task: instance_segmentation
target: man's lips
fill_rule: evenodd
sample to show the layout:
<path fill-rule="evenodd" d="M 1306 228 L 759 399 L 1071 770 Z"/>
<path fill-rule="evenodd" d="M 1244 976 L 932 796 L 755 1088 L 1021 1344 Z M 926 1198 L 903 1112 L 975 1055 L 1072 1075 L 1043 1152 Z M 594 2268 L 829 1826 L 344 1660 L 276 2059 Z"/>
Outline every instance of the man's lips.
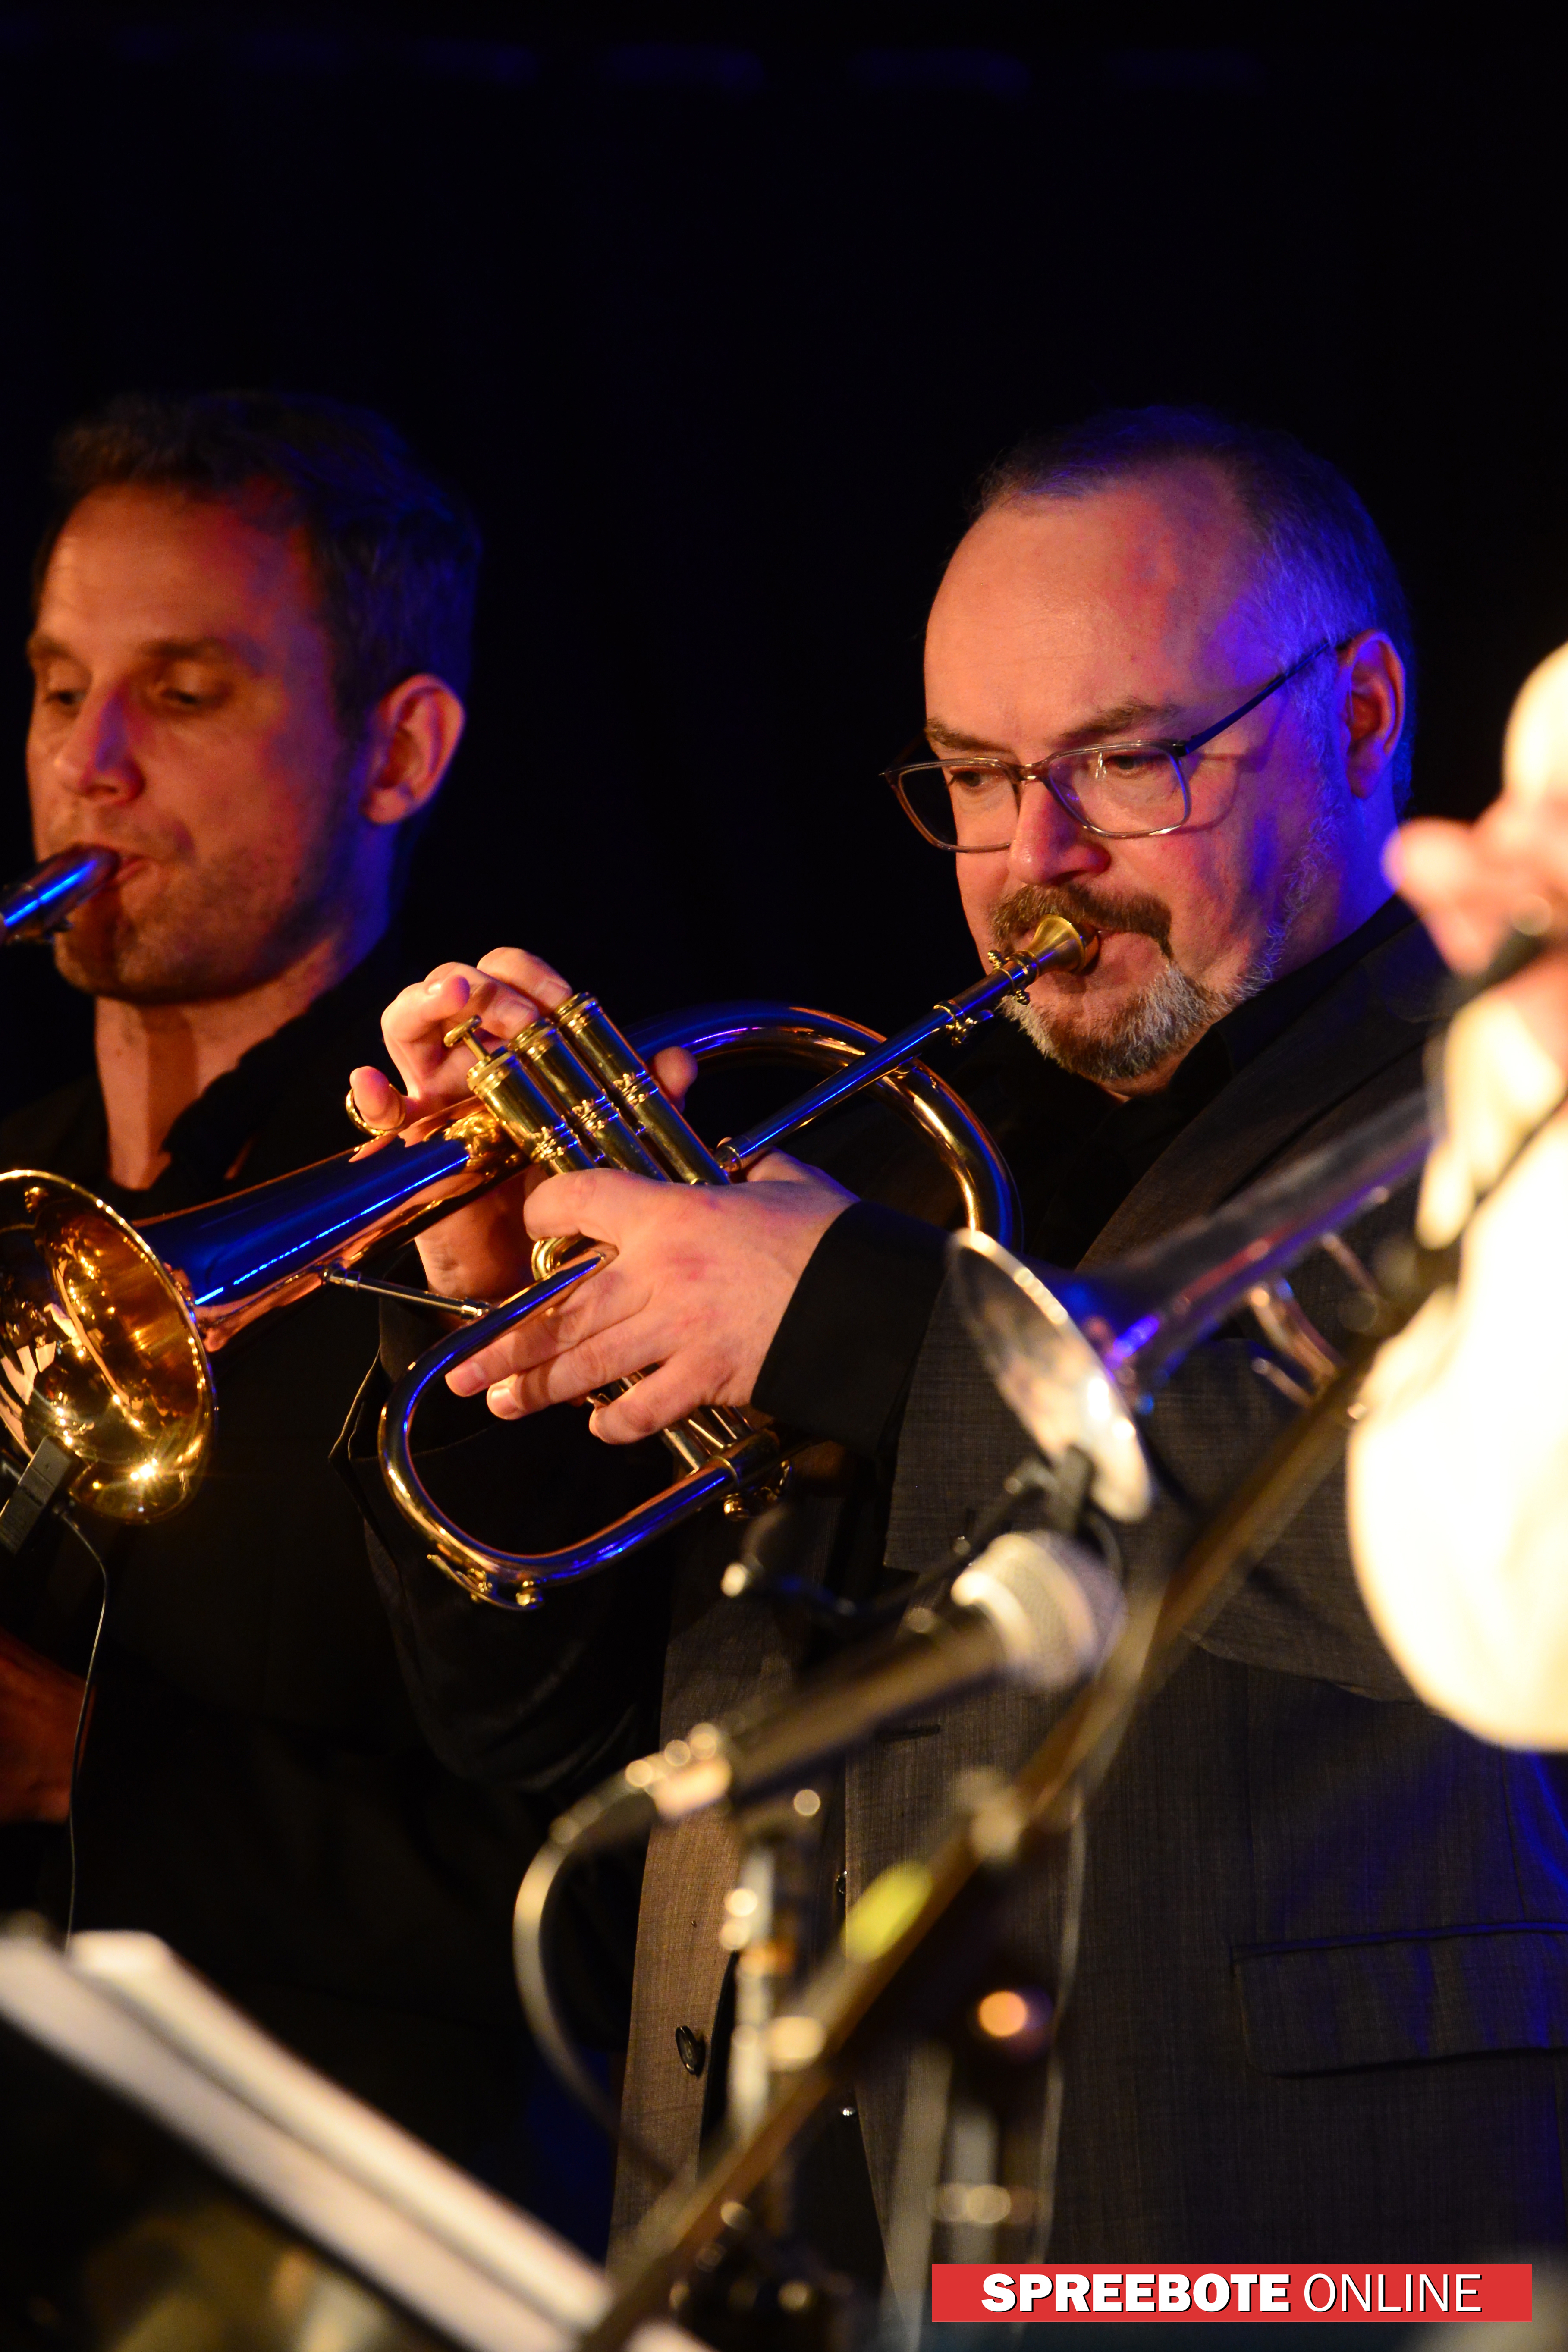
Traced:
<path fill-rule="evenodd" d="M 1097 917 L 1092 919 L 1076 915 L 1068 915 L 1067 919 L 1085 940 L 1096 943 L 1096 948 L 1116 938 L 1142 936 L 1137 930 L 1125 929 L 1115 923 Z M 1012 934 L 1009 943 L 1011 951 L 1020 954 L 1027 953 L 1033 932 L 1032 927 L 1026 926 Z"/>
<path fill-rule="evenodd" d="M 1128 968 L 1130 954 L 1134 966 L 1141 964 L 1143 945 L 1157 950 L 1157 945 L 1141 927 L 1126 928 L 1098 919 L 1091 924 L 1073 916 L 1069 918 L 1091 942 L 1091 951 L 1084 965 L 1076 971 L 1063 964 L 1047 967 L 1034 985 L 1048 984 L 1064 992 L 1077 993 L 1092 985 L 1097 979 L 1116 983 L 1134 981 L 1137 972 Z M 1021 956 L 1028 952 L 1028 933 L 1019 933 L 1014 941 L 1013 951 Z"/>
<path fill-rule="evenodd" d="M 120 861 L 118 867 L 108 887 L 111 890 L 122 887 L 127 880 L 133 875 L 147 868 L 152 862 L 146 855 L 124 850 L 115 850 Z"/>
<path fill-rule="evenodd" d="M 107 908 L 112 906 L 140 874 L 152 870 L 155 861 L 145 854 L 121 849 L 114 844 L 91 843 L 83 845 L 72 844 L 71 846 L 100 847 L 112 848 L 119 861 L 116 869 L 100 889 L 87 903 L 87 908 L 79 911 L 79 917 L 93 907 Z"/>

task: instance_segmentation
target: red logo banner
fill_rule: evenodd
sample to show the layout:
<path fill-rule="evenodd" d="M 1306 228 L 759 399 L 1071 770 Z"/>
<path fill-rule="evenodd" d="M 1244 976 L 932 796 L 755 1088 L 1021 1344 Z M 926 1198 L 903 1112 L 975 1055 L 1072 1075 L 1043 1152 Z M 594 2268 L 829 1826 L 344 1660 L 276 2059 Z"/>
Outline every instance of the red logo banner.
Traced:
<path fill-rule="evenodd" d="M 1531 2267 L 1526 2263 L 1367 2265 L 1366 2263 L 1283 2263 L 1247 2270 L 1183 2263 L 1144 2268 L 1058 2264 L 1007 2267 L 983 2263 L 942 2263 L 931 2266 L 932 2321 L 1169 2322 L 1208 2321 L 1323 2323 L 1428 2320 L 1519 2321 L 1531 2317 Z"/>

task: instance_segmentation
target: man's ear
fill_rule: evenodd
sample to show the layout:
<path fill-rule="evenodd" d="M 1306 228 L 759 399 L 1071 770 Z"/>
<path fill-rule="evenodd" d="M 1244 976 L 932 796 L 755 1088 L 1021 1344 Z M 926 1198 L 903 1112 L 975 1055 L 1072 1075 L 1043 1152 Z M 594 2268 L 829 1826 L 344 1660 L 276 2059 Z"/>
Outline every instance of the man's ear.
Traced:
<path fill-rule="evenodd" d="M 1390 639 L 1381 631 L 1367 631 L 1354 639 L 1341 656 L 1339 724 L 1348 781 L 1356 798 L 1368 799 L 1387 776 L 1404 731 L 1405 714 L 1405 671 L 1400 656 Z"/>
<path fill-rule="evenodd" d="M 374 824 L 396 824 L 419 812 L 435 795 L 461 739 L 466 719 L 465 706 L 439 677 L 421 673 L 402 681 L 377 703 L 367 728 L 360 798 L 360 812 Z"/>

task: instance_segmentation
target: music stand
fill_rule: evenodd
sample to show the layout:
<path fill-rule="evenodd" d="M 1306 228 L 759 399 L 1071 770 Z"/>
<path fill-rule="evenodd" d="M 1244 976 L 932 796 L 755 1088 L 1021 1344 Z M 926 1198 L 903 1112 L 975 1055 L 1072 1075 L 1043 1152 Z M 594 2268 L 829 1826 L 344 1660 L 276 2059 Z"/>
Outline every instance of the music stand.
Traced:
<path fill-rule="evenodd" d="M 136 1933 L 84 1933 L 63 1953 L 38 1935 L 14 1928 L 0 1940 L 0 2342 L 79 2352 L 110 2342 L 256 2347 L 256 2352 L 427 2352 L 434 2343 L 471 2352 L 563 2352 L 611 2303 L 607 2279 L 571 2247 L 277 2044 L 154 1937 Z M 639 2352 L 696 2352 L 691 2338 L 660 2320 L 639 2332 Z"/>

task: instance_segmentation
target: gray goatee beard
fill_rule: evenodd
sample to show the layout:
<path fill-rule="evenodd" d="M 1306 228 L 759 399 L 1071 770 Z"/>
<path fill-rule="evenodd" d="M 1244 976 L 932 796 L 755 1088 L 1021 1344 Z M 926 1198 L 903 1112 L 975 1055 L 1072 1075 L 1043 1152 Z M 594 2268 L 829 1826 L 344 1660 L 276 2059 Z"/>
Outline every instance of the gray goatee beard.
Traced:
<path fill-rule="evenodd" d="M 1069 1030 L 1053 1015 L 1015 996 L 1004 1007 L 1043 1055 L 1080 1077 L 1107 1085 L 1137 1080 L 1191 1046 L 1205 1031 L 1265 982 L 1221 992 L 1192 978 L 1168 961 L 1152 982 L 1091 1035 Z"/>
<path fill-rule="evenodd" d="M 996 908 L 993 927 L 995 944 L 1005 951 L 1049 913 L 1101 929 L 1140 932 L 1153 939 L 1163 959 L 1155 979 L 1089 1034 L 1072 1029 L 1056 1014 L 1016 998 L 1006 999 L 1005 1008 L 1043 1055 L 1077 1076 L 1108 1086 L 1141 1079 L 1188 1048 L 1223 1016 L 1271 982 L 1298 919 L 1315 897 L 1339 842 L 1335 810 L 1325 801 L 1304 843 L 1281 905 L 1247 969 L 1231 983 L 1219 989 L 1191 977 L 1174 962 L 1170 945 L 1171 909 L 1150 894 L 1119 898 L 1086 884 L 1029 885 L 1009 895 Z"/>

